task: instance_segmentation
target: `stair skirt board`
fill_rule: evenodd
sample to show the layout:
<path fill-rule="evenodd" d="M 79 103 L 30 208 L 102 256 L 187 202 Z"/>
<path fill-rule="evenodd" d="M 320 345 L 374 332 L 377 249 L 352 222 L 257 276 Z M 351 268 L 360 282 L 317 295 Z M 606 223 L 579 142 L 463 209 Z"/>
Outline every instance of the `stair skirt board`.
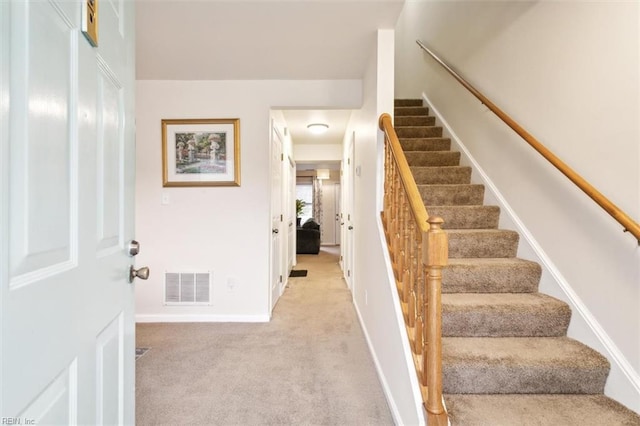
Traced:
<path fill-rule="evenodd" d="M 412 401 L 416 411 L 417 424 L 426 425 L 426 420 L 421 391 L 417 374 L 414 368 L 413 354 L 409 342 L 409 337 L 406 332 L 406 327 L 393 271 L 391 267 L 391 260 L 387 245 L 384 229 L 381 217 L 377 215 L 377 232 L 386 271 L 384 282 L 388 286 L 391 297 L 391 302 L 395 324 L 394 330 L 400 330 L 400 344 L 402 348 L 402 357 L 405 362 L 397 361 L 395 362 L 407 366 L 410 392 L 412 392 Z M 394 394 L 378 356 L 363 318 L 358 304 L 354 298 L 354 307 L 373 360 L 374 364 L 395 423 L 398 425 L 415 423 L 402 418 L 401 412 L 395 399 Z"/>
<path fill-rule="evenodd" d="M 640 399 L 640 375 L 632 366 L 589 310 L 530 232 L 519 218 L 495 185 L 473 157 L 460 139 L 429 99 L 423 92 L 422 98 L 430 113 L 436 117 L 436 125 L 443 128 L 443 137 L 451 138 L 451 148 L 461 151 L 462 164 L 469 165 L 472 170 L 471 185 L 480 184 L 485 185 L 484 200 L 499 206 L 502 214 L 501 221 L 507 224 L 507 228 L 516 230 L 520 235 L 520 244 L 517 250 L 520 258 L 537 262 L 543 268 L 538 288 L 570 305 L 572 313 L 572 319 L 566 336 L 578 338 L 584 343 L 605 355 L 611 366 L 607 380 L 616 380 L 616 385 L 623 388 L 623 392 L 611 392 L 605 387 L 606 394 L 630 407 L 635 401 L 627 395 L 635 394 L 635 400 Z"/>
<path fill-rule="evenodd" d="M 372 343 L 367 329 L 364 322 L 358 305 L 354 303 L 354 307 L 375 366 L 381 384 L 395 424 L 399 425 L 410 424 L 403 419 L 398 404 L 394 398 L 394 393 L 391 388 L 383 369 L 374 347 Z M 414 394 L 414 399 L 416 403 L 416 413 L 419 425 L 426 425 L 426 421 L 422 404 L 422 396 L 418 390 L 419 384 L 415 370 L 408 371 L 411 384 L 411 390 Z M 403 338 L 403 353 L 408 359 L 404 361 L 407 366 L 413 366 L 413 361 L 410 348 L 408 342 L 408 338 Z M 399 330 L 405 330 L 404 319 L 400 317 L 402 324 L 399 325 Z M 390 283 L 396 282 L 394 278 Z M 400 306 L 399 300 L 396 306 Z M 395 287 L 391 290 L 396 291 Z"/>

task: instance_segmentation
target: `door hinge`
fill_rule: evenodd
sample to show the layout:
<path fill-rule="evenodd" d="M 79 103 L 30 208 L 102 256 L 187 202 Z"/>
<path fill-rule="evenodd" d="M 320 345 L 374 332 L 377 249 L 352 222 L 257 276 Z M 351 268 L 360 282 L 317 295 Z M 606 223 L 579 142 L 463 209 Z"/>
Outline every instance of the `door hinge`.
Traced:
<path fill-rule="evenodd" d="M 343 256 L 341 254 L 340 259 L 341 262 L 343 260 Z"/>
<path fill-rule="evenodd" d="M 282 283 L 283 281 L 283 277 L 281 274 L 279 277 L 279 282 Z"/>
<path fill-rule="evenodd" d="M 280 221 L 283 222 L 283 216 L 281 213 L 280 217 Z"/>
<path fill-rule="evenodd" d="M 349 166 L 350 164 L 350 158 L 348 158 L 347 163 Z"/>
<path fill-rule="evenodd" d="M 350 270 L 346 271 L 348 272 L 348 277 L 352 276 L 351 275 L 351 274 Z"/>
<path fill-rule="evenodd" d="M 284 155 L 285 154 L 281 153 L 281 161 L 284 161 Z"/>

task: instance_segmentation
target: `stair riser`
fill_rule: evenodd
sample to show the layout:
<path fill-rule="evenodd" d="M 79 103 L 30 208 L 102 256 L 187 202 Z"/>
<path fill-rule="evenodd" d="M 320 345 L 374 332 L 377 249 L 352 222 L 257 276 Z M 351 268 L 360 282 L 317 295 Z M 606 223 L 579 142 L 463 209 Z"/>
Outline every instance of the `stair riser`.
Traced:
<path fill-rule="evenodd" d="M 408 106 L 422 106 L 423 104 L 423 100 L 421 99 L 395 99 L 394 104 L 395 107 Z"/>
<path fill-rule="evenodd" d="M 428 107 L 414 106 L 409 107 L 394 107 L 394 113 L 395 117 L 402 116 L 418 116 L 422 115 L 427 116 L 429 115 L 429 111 Z"/>
<path fill-rule="evenodd" d="M 520 264 L 495 266 L 481 265 L 459 265 L 451 264 L 443 269 L 442 293 L 531 293 L 537 291 L 541 273 L 540 265 L 533 263 L 518 263 Z"/>
<path fill-rule="evenodd" d="M 468 185 L 419 185 L 418 187 L 422 198 L 425 205 L 440 206 L 445 206 L 482 205 L 484 197 L 484 185 Z"/>
<path fill-rule="evenodd" d="M 502 366 L 480 367 L 476 368 L 467 366 L 459 368 L 453 368 L 447 365 L 445 359 L 443 367 L 443 393 L 470 394 L 540 394 L 544 393 L 561 394 L 594 394 L 603 393 L 605 383 L 608 373 L 608 369 L 592 368 L 555 368 L 551 366 L 528 366 L 516 367 Z"/>
<path fill-rule="evenodd" d="M 408 163 L 412 167 L 430 167 L 451 166 L 455 166 L 459 165 L 460 157 L 460 152 L 444 151 L 433 151 L 431 152 L 404 152 Z"/>
<path fill-rule="evenodd" d="M 451 146 L 450 139 L 446 138 L 404 138 L 400 140 L 401 147 L 405 151 L 449 151 Z"/>
<path fill-rule="evenodd" d="M 394 118 L 394 126 L 396 130 L 400 127 L 405 126 L 435 126 L 435 117 L 431 116 L 399 116 Z"/>
<path fill-rule="evenodd" d="M 508 425 L 601 426 L 625 426 L 640 425 L 640 415 L 628 409 L 622 405 L 603 395 L 542 395 L 538 394 L 524 395 L 478 395 L 444 394 L 450 421 L 453 426 L 466 425 L 505 425 L 508 421 Z"/>
<path fill-rule="evenodd" d="M 436 126 L 427 126 L 423 127 L 419 126 L 414 126 L 412 127 L 399 127 L 395 129 L 397 134 L 398 138 L 421 138 L 438 137 L 442 137 L 442 127 Z"/>
<path fill-rule="evenodd" d="M 433 184 L 469 184 L 471 177 L 471 169 L 468 167 L 424 167 L 420 168 L 412 167 L 412 171 L 415 180 L 418 185 Z"/>
<path fill-rule="evenodd" d="M 452 312 L 443 303 L 442 326 L 442 335 L 446 337 L 558 337 L 566 335 L 567 328 L 569 324 L 571 313 L 569 309 L 557 310 L 541 310 L 537 312 L 504 312 L 488 309 L 477 312 Z"/>
<path fill-rule="evenodd" d="M 448 233 L 449 239 L 449 258 L 507 258 L 516 256 L 519 238 L 517 233 L 505 231 L 498 231 L 494 233 L 458 233 L 449 229 Z"/>
<path fill-rule="evenodd" d="M 500 211 L 497 206 L 484 206 L 484 185 L 471 185 L 471 168 L 459 166 L 460 153 L 451 151 L 451 142 L 442 136 L 443 132 L 420 99 L 396 100 L 394 121 L 397 133 L 429 215 L 442 217 L 449 242 L 449 265 L 443 269 L 442 292 L 442 320 L 443 392 L 450 394 L 513 394 L 602 394 L 609 371 L 609 363 L 604 357 L 586 346 L 566 337 L 572 312 L 566 303 L 537 292 L 542 268 L 536 263 L 516 258 L 519 239 L 517 232 L 498 229 Z M 518 414 L 508 418 L 504 424 L 537 424 L 542 417 L 524 403 L 523 408 L 513 409 Z M 466 422 L 455 420 L 455 404 L 450 407 L 452 425 L 485 424 L 485 416 L 477 416 L 478 422 Z M 561 424 L 585 424 L 569 420 L 576 416 L 560 416 L 570 421 Z M 502 418 L 498 421 L 486 423 L 501 424 Z"/>
<path fill-rule="evenodd" d="M 500 210 L 497 206 L 426 206 L 429 216 L 441 216 L 444 220 L 443 229 L 496 229 L 498 226 Z"/>

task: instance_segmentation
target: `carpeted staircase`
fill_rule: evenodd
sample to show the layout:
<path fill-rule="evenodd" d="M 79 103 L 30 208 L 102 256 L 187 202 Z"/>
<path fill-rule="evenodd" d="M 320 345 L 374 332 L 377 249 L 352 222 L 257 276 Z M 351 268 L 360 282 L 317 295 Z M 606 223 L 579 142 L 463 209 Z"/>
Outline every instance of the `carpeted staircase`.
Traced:
<path fill-rule="evenodd" d="M 449 238 L 449 265 L 443 272 L 443 391 L 452 426 L 488 425 L 640 425 L 640 416 L 603 394 L 610 363 L 601 354 L 566 336 L 572 311 L 566 303 L 538 292 L 541 269 L 537 263 L 517 258 L 519 235 L 515 231 L 498 229 L 500 207 L 483 205 L 484 185 L 471 184 L 471 167 L 460 166 L 460 153 L 450 150 L 450 140 L 442 137 L 442 128 L 437 126 L 420 99 L 402 99 L 395 102 L 395 128 L 429 215 L 442 216 Z"/>

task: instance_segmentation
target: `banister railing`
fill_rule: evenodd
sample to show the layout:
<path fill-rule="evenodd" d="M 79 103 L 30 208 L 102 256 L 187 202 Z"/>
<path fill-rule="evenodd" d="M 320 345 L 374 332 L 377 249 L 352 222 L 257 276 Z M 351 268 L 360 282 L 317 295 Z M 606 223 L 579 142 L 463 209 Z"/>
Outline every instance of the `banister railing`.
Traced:
<path fill-rule="evenodd" d="M 621 224 L 625 232 L 630 232 L 638 241 L 640 245 L 640 225 L 629 216 L 559 158 L 514 120 L 480 92 L 440 58 L 422 42 L 416 39 L 417 44 L 478 99 L 520 136 L 531 146 L 554 166 L 619 223 Z"/>
<path fill-rule="evenodd" d="M 440 217 L 429 217 L 391 121 L 390 115 L 385 113 L 380 116 L 379 125 L 385 136 L 384 189 L 384 204 L 382 217 L 394 274 L 418 377 L 420 382 L 423 399 L 430 425 L 447 425 L 447 418 L 442 397 L 441 289 L 442 281 L 442 268 L 447 265 L 448 251 L 447 235 L 441 228 L 443 221 Z"/>

